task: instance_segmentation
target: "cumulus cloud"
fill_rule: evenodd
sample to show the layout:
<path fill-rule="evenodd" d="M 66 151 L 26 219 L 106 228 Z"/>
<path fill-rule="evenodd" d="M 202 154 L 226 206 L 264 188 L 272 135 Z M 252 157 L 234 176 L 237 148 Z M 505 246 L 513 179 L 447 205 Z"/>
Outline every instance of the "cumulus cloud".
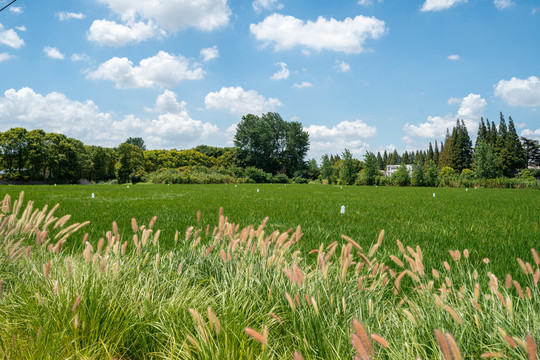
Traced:
<path fill-rule="evenodd" d="M 290 74 L 290 72 L 287 67 L 287 64 L 283 62 L 279 62 L 274 65 L 280 66 L 280 70 L 273 74 L 271 78 L 273 80 L 281 80 L 288 79 Z"/>
<path fill-rule="evenodd" d="M 502 10 L 515 5 L 514 1 L 510 0 L 494 0 L 494 4 L 498 10 Z"/>
<path fill-rule="evenodd" d="M 44 54 L 45 52 L 46 56 L 53 59 L 62 60 L 64 59 L 64 54 L 63 54 L 55 47 L 46 46 L 44 49 Z"/>
<path fill-rule="evenodd" d="M 5 29 L 3 25 L 0 22 L 0 45 L 2 44 L 8 46 L 12 48 L 17 49 L 21 47 L 25 44 L 24 42 L 13 29 Z"/>
<path fill-rule="evenodd" d="M 522 131 L 520 136 L 525 137 L 531 139 L 539 140 L 540 142 L 540 128 L 536 129 L 537 130 L 526 129 Z"/>
<path fill-rule="evenodd" d="M 298 88 L 308 88 L 313 87 L 313 84 L 309 82 L 304 81 L 300 83 L 297 83 L 293 84 L 293 87 Z"/>
<path fill-rule="evenodd" d="M 14 6 L 12 6 L 9 8 L 10 12 L 17 14 L 19 14 L 23 13 L 23 8 Z"/>
<path fill-rule="evenodd" d="M 84 53 L 78 54 L 80 53 L 74 53 L 76 54 L 72 54 L 71 59 L 73 61 L 81 61 L 90 62 L 90 59 L 88 55 Z"/>
<path fill-rule="evenodd" d="M 206 95 L 205 100 L 205 105 L 207 109 L 216 110 L 228 110 L 231 114 L 240 115 L 245 115 L 249 113 L 259 115 L 266 112 L 273 111 L 282 104 L 278 98 L 266 98 L 254 90 L 245 90 L 241 87 L 222 87 L 219 92 L 211 92 Z"/>
<path fill-rule="evenodd" d="M 454 55 L 449 55 L 447 58 L 450 60 L 455 61 L 460 60 L 460 56 L 456 54 L 452 54 Z"/>
<path fill-rule="evenodd" d="M 202 50 L 200 52 L 200 58 L 201 56 L 202 60 L 206 62 L 215 58 L 219 57 L 219 51 L 217 47 L 218 46 L 212 46 L 214 47 L 200 49 Z"/>
<path fill-rule="evenodd" d="M 60 21 L 65 21 L 73 19 L 80 20 L 84 19 L 86 17 L 83 13 L 67 12 L 60 12 L 56 14 L 56 15 Z"/>
<path fill-rule="evenodd" d="M 172 87 L 184 80 L 195 80 L 202 79 L 204 75 L 204 70 L 181 55 L 175 55 L 160 51 L 157 55 L 141 60 L 138 66 L 134 66 L 132 62 L 127 58 L 121 58 L 115 57 L 99 65 L 98 69 L 89 73 L 87 78 L 99 80 L 109 80 L 115 82 L 117 88 L 149 88 L 154 87 L 163 88 Z"/>
<path fill-rule="evenodd" d="M 170 0 L 166 1 L 158 0 L 135 1 L 117 0 L 97 0 L 107 5 L 112 11 L 121 16 L 122 20 L 126 22 L 134 22 L 138 19 L 152 20 L 160 27 L 169 31 L 174 31 L 185 28 L 192 27 L 208 31 L 224 26 L 228 24 L 231 11 L 226 0 Z"/>
<path fill-rule="evenodd" d="M 87 35 L 88 40 L 95 42 L 102 46 L 110 46 L 117 47 L 132 43 L 138 43 L 153 38 L 158 38 L 164 35 L 164 31 L 160 30 L 152 21 L 146 23 L 142 22 L 135 22 L 124 25 L 113 21 L 103 20 L 94 20 Z"/>
<path fill-rule="evenodd" d="M 460 3 L 465 3 L 468 1 L 466 0 L 426 0 L 420 10 L 421 11 L 425 12 L 430 11 L 440 11 L 445 10 L 451 7 Z"/>
<path fill-rule="evenodd" d="M 253 9 L 254 7 L 255 12 L 259 13 L 263 11 L 264 10 L 270 10 L 281 9 L 284 7 L 283 4 L 279 3 L 278 0 L 256 0 L 252 3 Z"/>
<path fill-rule="evenodd" d="M 540 106 L 540 79 L 535 76 L 531 76 L 526 79 L 520 79 L 513 77 L 509 80 L 500 80 L 495 86 L 495 96 L 499 97 L 505 101 L 508 105 L 515 106 L 522 106 L 533 107 Z"/>
<path fill-rule="evenodd" d="M 426 122 L 417 125 L 406 123 L 404 130 L 407 135 L 403 138 L 407 142 L 412 142 L 413 138 L 436 139 L 444 139 L 447 129 L 451 130 L 456 125 L 456 119 L 464 120 L 467 129 L 472 135 L 476 130 L 481 116 L 483 116 L 487 102 L 480 95 L 471 93 L 461 100 L 460 106 L 456 114 L 448 114 L 444 116 L 429 116 Z M 455 98 L 453 98 L 451 103 L 455 103 Z"/>
<path fill-rule="evenodd" d="M 0 63 L 7 60 L 14 58 L 14 56 L 9 54 L 10 53 L 0 53 Z"/>
<path fill-rule="evenodd" d="M 58 132 L 78 139 L 89 145 L 116 146 L 130 136 L 135 137 L 139 136 L 144 137 L 146 143 L 149 148 L 188 148 L 205 142 L 223 146 L 231 143 L 232 137 L 228 129 L 222 132 L 216 125 L 198 120 L 192 119 L 187 110 L 187 105 L 185 101 L 178 101 L 175 93 L 167 90 L 156 99 L 156 110 L 159 114 L 158 118 L 140 119 L 131 114 L 119 119 L 114 119 L 112 114 L 100 111 L 97 105 L 89 100 L 81 102 L 67 98 L 64 94 L 54 92 L 44 95 L 36 93 L 31 88 L 23 88 L 19 90 L 11 89 L 6 91 L 0 99 L 0 124 L 2 128 L 23 127 L 30 129 L 40 128 L 48 132 Z"/>
<path fill-rule="evenodd" d="M 345 73 L 350 72 L 351 69 L 349 64 L 342 61 L 341 62 L 336 60 L 336 64 L 335 67 L 337 71 L 341 73 Z"/>
<path fill-rule="evenodd" d="M 326 50 L 348 53 L 361 53 L 365 51 L 364 44 L 367 39 L 377 39 L 384 35 L 387 30 L 383 21 L 374 17 L 358 16 L 340 21 L 330 18 L 319 17 L 316 21 L 305 21 L 294 17 L 277 14 L 272 14 L 259 23 L 250 25 L 250 31 L 259 40 L 269 44 L 273 44 L 276 51 L 287 50 L 296 47 L 302 47 L 305 51 L 313 50 L 317 51 Z"/>
<path fill-rule="evenodd" d="M 375 126 L 371 126 L 359 119 L 354 121 L 343 121 L 332 127 L 328 127 L 324 125 L 311 125 L 303 129 L 309 133 L 310 145 L 311 149 L 310 156 L 318 159 L 325 153 L 333 154 L 340 153 L 346 148 L 350 150 L 355 157 L 361 157 L 370 146 L 362 140 L 376 136 L 377 130 Z"/>

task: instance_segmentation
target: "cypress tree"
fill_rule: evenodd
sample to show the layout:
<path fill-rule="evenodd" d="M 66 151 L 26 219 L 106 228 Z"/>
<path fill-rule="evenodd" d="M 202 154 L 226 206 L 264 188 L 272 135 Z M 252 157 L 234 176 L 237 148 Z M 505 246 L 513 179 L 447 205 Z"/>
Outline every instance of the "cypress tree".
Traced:
<path fill-rule="evenodd" d="M 378 151 L 377 156 L 377 167 L 379 170 L 383 170 L 384 168 L 383 159 L 380 153 L 380 151 Z"/>
<path fill-rule="evenodd" d="M 494 120 L 492 123 L 491 121 L 491 129 L 490 136 L 488 140 L 488 143 L 494 145 L 495 147 L 497 139 L 498 135 L 498 131 L 496 127 Z"/>
<path fill-rule="evenodd" d="M 514 177 L 518 171 L 526 166 L 526 157 L 521 143 L 515 129 L 514 123 L 511 117 L 509 117 L 509 122 L 507 132 L 504 141 L 504 145 L 500 152 L 500 164 L 504 176 L 510 177 Z"/>
<path fill-rule="evenodd" d="M 426 157 L 425 159 L 426 161 L 433 160 L 434 155 L 433 146 L 432 148 L 432 144 L 430 141 Z"/>
<path fill-rule="evenodd" d="M 488 131 L 484 122 L 483 116 L 482 118 L 481 116 L 481 121 L 479 125 L 479 128 L 477 133 L 477 137 L 475 143 L 475 147 L 477 147 L 480 142 L 486 142 L 488 134 Z"/>
<path fill-rule="evenodd" d="M 389 163 L 388 162 L 388 154 L 386 150 L 385 150 L 383 154 L 383 164 L 384 168 L 383 168 L 384 170 Z"/>
<path fill-rule="evenodd" d="M 439 149 L 436 139 L 435 142 L 435 148 L 433 154 L 433 164 L 434 162 L 435 166 L 438 166 L 439 162 L 439 155 L 440 157 Z"/>

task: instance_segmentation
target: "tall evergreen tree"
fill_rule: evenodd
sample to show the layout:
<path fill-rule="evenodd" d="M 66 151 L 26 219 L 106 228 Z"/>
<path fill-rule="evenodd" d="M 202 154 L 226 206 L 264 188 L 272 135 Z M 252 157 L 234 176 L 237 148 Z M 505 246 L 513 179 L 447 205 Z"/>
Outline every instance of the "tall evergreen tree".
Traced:
<path fill-rule="evenodd" d="M 491 123 L 491 128 L 490 135 L 488 141 L 489 144 L 496 145 L 498 135 L 498 131 L 494 121 L 492 122 Z"/>
<path fill-rule="evenodd" d="M 524 150 L 515 129 L 514 123 L 511 117 L 509 117 L 509 122 L 506 136 L 504 140 L 504 145 L 499 154 L 501 168 L 504 176 L 510 177 L 514 177 L 520 169 L 526 167 L 526 159 Z"/>
<path fill-rule="evenodd" d="M 433 160 L 434 153 L 432 144 L 430 141 L 429 146 L 425 160 L 428 161 Z"/>
<path fill-rule="evenodd" d="M 540 166 L 540 145 L 538 140 L 529 139 L 524 137 L 520 137 L 522 142 L 527 163 L 527 165 L 534 166 Z"/>
<path fill-rule="evenodd" d="M 380 151 L 378 151 L 377 156 L 377 167 L 379 170 L 383 170 L 384 169 L 384 165 L 382 155 L 381 157 Z"/>
<path fill-rule="evenodd" d="M 385 150 L 383 154 L 383 170 L 387 168 L 385 167 L 389 164 L 388 161 L 388 154 L 386 150 Z"/>
<path fill-rule="evenodd" d="M 435 143 L 433 155 L 433 162 L 438 168 L 440 154 L 438 145 L 436 140 L 435 139 Z"/>
<path fill-rule="evenodd" d="M 486 142 L 488 134 L 488 131 L 484 122 L 483 116 L 482 118 L 481 116 L 481 121 L 479 125 L 479 128 L 477 133 L 477 137 L 475 143 L 475 147 L 477 147 L 480 142 Z"/>

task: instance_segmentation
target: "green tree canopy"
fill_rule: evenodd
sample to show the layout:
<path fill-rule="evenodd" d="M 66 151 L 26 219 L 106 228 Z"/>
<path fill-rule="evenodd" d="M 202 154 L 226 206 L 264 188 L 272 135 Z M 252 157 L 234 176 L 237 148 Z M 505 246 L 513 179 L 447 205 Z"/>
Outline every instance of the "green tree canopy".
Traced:
<path fill-rule="evenodd" d="M 263 171 L 275 174 L 279 172 L 285 172 L 290 176 L 299 170 L 305 169 L 306 164 L 304 159 L 309 148 L 309 142 L 308 133 L 303 130 L 302 125 L 298 122 L 285 122 L 278 113 L 269 112 L 260 116 L 250 114 L 243 116 L 241 121 L 237 126 L 237 131 L 234 137 L 234 144 L 240 149 L 239 154 L 240 161 L 246 166 L 253 166 L 262 169 Z"/>

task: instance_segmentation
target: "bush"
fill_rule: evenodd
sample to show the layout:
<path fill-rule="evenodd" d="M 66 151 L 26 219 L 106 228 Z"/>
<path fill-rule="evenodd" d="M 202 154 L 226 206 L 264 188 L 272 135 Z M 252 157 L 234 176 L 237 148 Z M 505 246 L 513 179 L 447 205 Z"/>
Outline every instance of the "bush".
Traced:
<path fill-rule="evenodd" d="M 274 176 L 273 175 L 272 181 L 273 183 L 277 183 L 284 184 L 289 182 L 289 178 L 284 174 L 278 174 Z"/>
<path fill-rule="evenodd" d="M 446 166 L 440 170 L 439 175 L 442 178 L 447 178 L 454 175 L 455 173 L 454 169 L 450 167 Z"/>
<path fill-rule="evenodd" d="M 402 186 L 406 186 L 410 185 L 410 178 L 409 173 L 405 165 L 403 165 L 399 167 L 397 171 L 392 174 L 392 183 L 393 185 Z"/>

